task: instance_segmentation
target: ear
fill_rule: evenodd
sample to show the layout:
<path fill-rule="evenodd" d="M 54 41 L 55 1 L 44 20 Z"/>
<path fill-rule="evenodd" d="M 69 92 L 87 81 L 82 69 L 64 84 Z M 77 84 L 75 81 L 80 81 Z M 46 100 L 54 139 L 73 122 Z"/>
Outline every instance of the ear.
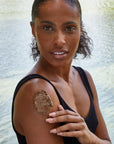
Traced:
<path fill-rule="evenodd" d="M 35 34 L 34 26 L 33 22 L 30 22 L 31 30 L 32 30 L 32 34 L 35 38 L 36 37 Z"/>

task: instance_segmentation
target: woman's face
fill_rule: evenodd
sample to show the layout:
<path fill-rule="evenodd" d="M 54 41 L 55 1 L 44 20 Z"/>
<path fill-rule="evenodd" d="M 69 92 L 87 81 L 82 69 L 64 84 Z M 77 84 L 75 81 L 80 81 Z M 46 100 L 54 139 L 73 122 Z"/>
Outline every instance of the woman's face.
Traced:
<path fill-rule="evenodd" d="M 41 4 L 41 5 L 39 8 L 39 17 L 35 19 L 35 24 L 34 28 L 32 25 L 32 30 L 33 34 L 36 38 L 38 47 L 40 52 L 40 56 L 41 60 L 43 60 L 54 66 L 62 66 L 66 64 L 71 64 L 73 57 L 78 48 L 78 46 L 80 38 L 81 30 L 80 19 L 79 15 L 78 10 L 75 6 L 73 7 L 67 3 L 63 0 L 55 0 L 53 1 L 49 0 L 45 2 Z"/>

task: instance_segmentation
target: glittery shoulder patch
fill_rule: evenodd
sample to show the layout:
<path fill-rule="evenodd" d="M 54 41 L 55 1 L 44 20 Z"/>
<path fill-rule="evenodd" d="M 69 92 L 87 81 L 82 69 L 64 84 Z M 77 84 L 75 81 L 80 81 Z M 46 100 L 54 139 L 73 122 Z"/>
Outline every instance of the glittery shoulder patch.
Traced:
<path fill-rule="evenodd" d="M 51 101 L 50 97 L 47 93 L 46 91 L 42 90 L 40 91 L 39 91 L 34 95 L 33 99 L 33 103 L 34 107 L 37 111 L 39 113 L 43 115 L 46 115 L 50 108 L 51 107 L 53 106 L 53 102 Z"/>

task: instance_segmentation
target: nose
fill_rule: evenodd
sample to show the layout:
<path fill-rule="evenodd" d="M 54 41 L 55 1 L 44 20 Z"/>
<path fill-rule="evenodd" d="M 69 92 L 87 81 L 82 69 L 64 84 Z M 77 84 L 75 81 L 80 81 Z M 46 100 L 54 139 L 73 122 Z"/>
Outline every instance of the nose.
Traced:
<path fill-rule="evenodd" d="M 61 48 L 65 45 L 66 41 L 65 40 L 65 36 L 63 32 L 59 31 L 57 33 L 56 31 L 55 38 L 55 45 L 60 48 Z"/>

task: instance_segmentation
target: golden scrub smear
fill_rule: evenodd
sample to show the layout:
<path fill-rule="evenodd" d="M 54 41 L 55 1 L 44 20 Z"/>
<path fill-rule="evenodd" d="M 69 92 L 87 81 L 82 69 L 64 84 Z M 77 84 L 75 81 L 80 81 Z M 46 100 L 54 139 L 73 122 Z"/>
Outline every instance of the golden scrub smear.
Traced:
<path fill-rule="evenodd" d="M 50 96 L 45 92 L 47 91 L 42 90 L 40 91 L 38 91 L 34 96 L 33 102 L 34 106 L 37 111 L 38 112 L 44 115 L 49 111 L 50 107 L 54 106 L 53 105 L 52 100 L 51 102 Z"/>

